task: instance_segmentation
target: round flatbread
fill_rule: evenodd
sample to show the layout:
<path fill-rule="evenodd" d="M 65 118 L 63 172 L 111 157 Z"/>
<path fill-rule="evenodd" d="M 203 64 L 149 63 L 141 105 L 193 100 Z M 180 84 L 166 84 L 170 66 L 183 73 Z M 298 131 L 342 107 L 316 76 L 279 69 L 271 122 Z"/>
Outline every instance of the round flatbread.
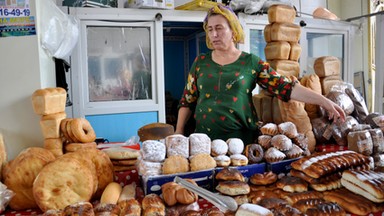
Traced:
<path fill-rule="evenodd" d="M 93 148 L 83 148 L 76 151 L 78 153 L 83 157 L 88 158 L 94 163 L 96 169 L 98 180 L 98 186 L 97 190 L 94 195 L 95 200 L 96 199 L 101 197 L 102 193 L 107 185 L 114 180 L 114 174 L 113 165 L 108 155 L 100 150 Z"/>
<path fill-rule="evenodd" d="M 98 178 L 96 169 L 95 165 L 92 161 L 91 159 L 85 157 L 77 152 L 71 152 L 63 155 L 61 156 L 67 158 L 71 158 L 76 159 L 90 169 L 92 176 L 94 183 L 95 181 L 94 188 L 94 194 L 97 190 L 98 186 Z"/>
<path fill-rule="evenodd" d="M 89 168 L 78 160 L 70 157 L 59 157 L 59 158 L 45 166 L 36 178 L 33 185 L 33 195 L 38 206 L 44 212 L 50 209 L 62 209 L 71 204 L 82 201 L 89 201 L 93 195 L 95 182 L 93 181 L 92 174 Z"/>
<path fill-rule="evenodd" d="M 12 209 L 16 210 L 20 210 L 38 207 L 34 199 L 33 192 L 33 183 L 36 177 L 43 168 L 50 162 L 55 160 L 55 156 L 47 149 L 35 147 L 31 147 L 23 151 L 14 159 L 9 163 L 7 164 L 6 169 L 4 173 L 4 183 L 7 187 L 11 191 L 15 192 L 15 196 L 11 199 L 9 205 Z"/>
<path fill-rule="evenodd" d="M 123 159 L 135 159 L 139 157 L 140 155 L 140 150 L 133 149 L 121 147 L 110 147 L 112 148 L 103 149 L 102 151 L 106 153 L 109 157 L 111 159 L 116 159 L 114 160 Z"/>

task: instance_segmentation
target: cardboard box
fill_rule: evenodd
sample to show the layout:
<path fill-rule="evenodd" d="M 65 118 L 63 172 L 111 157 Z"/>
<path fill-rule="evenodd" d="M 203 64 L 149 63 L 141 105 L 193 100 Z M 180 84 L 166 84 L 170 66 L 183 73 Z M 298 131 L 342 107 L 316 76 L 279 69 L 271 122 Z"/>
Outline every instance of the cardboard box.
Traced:
<path fill-rule="evenodd" d="M 210 170 L 205 170 L 194 172 L 181 173 L 177 174 L 167 175 L 151 176 L 142 178 L 142 184 L 145 195 L 146 194 L 154 193 L 160 195 L 161 193 L 161 186 L 166 183 L 174 181 L 174 178 L 177 176 L 184 179 L 192 179 L 201 187 L 211 191 L 213 190 L 213 179 L 215 171 L 214 169 L 208 169 Z"/>
<path fill-rule="evenodd" d="M 286 174 L 290 172 L 291 168 L 291 164 L 292 162 L 297 160 L 301 158 L 301 157 L 298 158 L 290 159 L 277 162 L 271 163 L 267 163 L 267 170 L 277 174 L 283 173 Z"/>

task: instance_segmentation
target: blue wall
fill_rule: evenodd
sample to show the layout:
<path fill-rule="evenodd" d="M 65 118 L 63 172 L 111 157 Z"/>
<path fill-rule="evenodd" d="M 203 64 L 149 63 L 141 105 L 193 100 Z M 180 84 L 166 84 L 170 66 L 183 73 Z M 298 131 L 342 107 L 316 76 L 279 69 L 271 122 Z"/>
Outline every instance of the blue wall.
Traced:
<path fill-rule="evenodd" d="M 111 142 L 124 142 L 133 136 L 138 136 L 137 133 L 138 129 L 143 126 L 151 123 L 158 122 L 158 112 L 142 112 L 140 113 L 134 113 L 99 115 L 86 116 L 86 119 L 90 122 L 92 126 L 95 131 L 97 137 L 102 137 L 109 140 Z"/>

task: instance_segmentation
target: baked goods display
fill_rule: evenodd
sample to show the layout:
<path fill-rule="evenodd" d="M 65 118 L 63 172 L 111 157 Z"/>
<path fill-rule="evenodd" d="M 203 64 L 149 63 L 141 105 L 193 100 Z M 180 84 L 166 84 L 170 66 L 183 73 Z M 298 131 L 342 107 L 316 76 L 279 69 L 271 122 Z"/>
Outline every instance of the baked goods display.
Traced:
<path fill-rule="evenodd" d="M 109 147 L 111 148 L 102 149 L 103 152 L 107 154 L 111 161 L 112 162 L 114 171 L 121 171 L 132 170 L 136 168 L 136 164 L 138 159 L 140 155 L 140 151 L 135 149 L 120 147 Z"/>

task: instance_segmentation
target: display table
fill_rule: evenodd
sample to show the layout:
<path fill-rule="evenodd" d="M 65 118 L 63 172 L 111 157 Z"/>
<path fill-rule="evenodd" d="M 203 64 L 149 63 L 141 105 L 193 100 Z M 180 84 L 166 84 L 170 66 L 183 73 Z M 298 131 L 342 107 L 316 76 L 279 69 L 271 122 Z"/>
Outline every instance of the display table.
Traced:
<path fill-rule="evenodd" d="M 127 185 L 133 183 L 137 184 L 136 193 L 136 197 L 139 201 L 140 203 L 144 196 L 144 192 L 142 187 L 141 186 L 141 181 L 137 171 L 135 170 L 131 170 L 129 171 L 115 172 L 115 182 L 117 182 L 122 185 Z M 7 210 L 0 215 L 2 216 L 34 216 L 41 215 L 42 211 L 38 209 L 28 209 L 23 211 L 19 211 Z M 206 200 L 199 197 L 198 202 L 200 209 L 206 209 L 210 208 L 215 207 L 215 206 Z M 366 216 L 384 216 L 384 212 L 378 212 L 374 213 L 371 213 Z M 357 215 L 350 214 L 346 214 L 349 216 L 355 216 Z"/>

